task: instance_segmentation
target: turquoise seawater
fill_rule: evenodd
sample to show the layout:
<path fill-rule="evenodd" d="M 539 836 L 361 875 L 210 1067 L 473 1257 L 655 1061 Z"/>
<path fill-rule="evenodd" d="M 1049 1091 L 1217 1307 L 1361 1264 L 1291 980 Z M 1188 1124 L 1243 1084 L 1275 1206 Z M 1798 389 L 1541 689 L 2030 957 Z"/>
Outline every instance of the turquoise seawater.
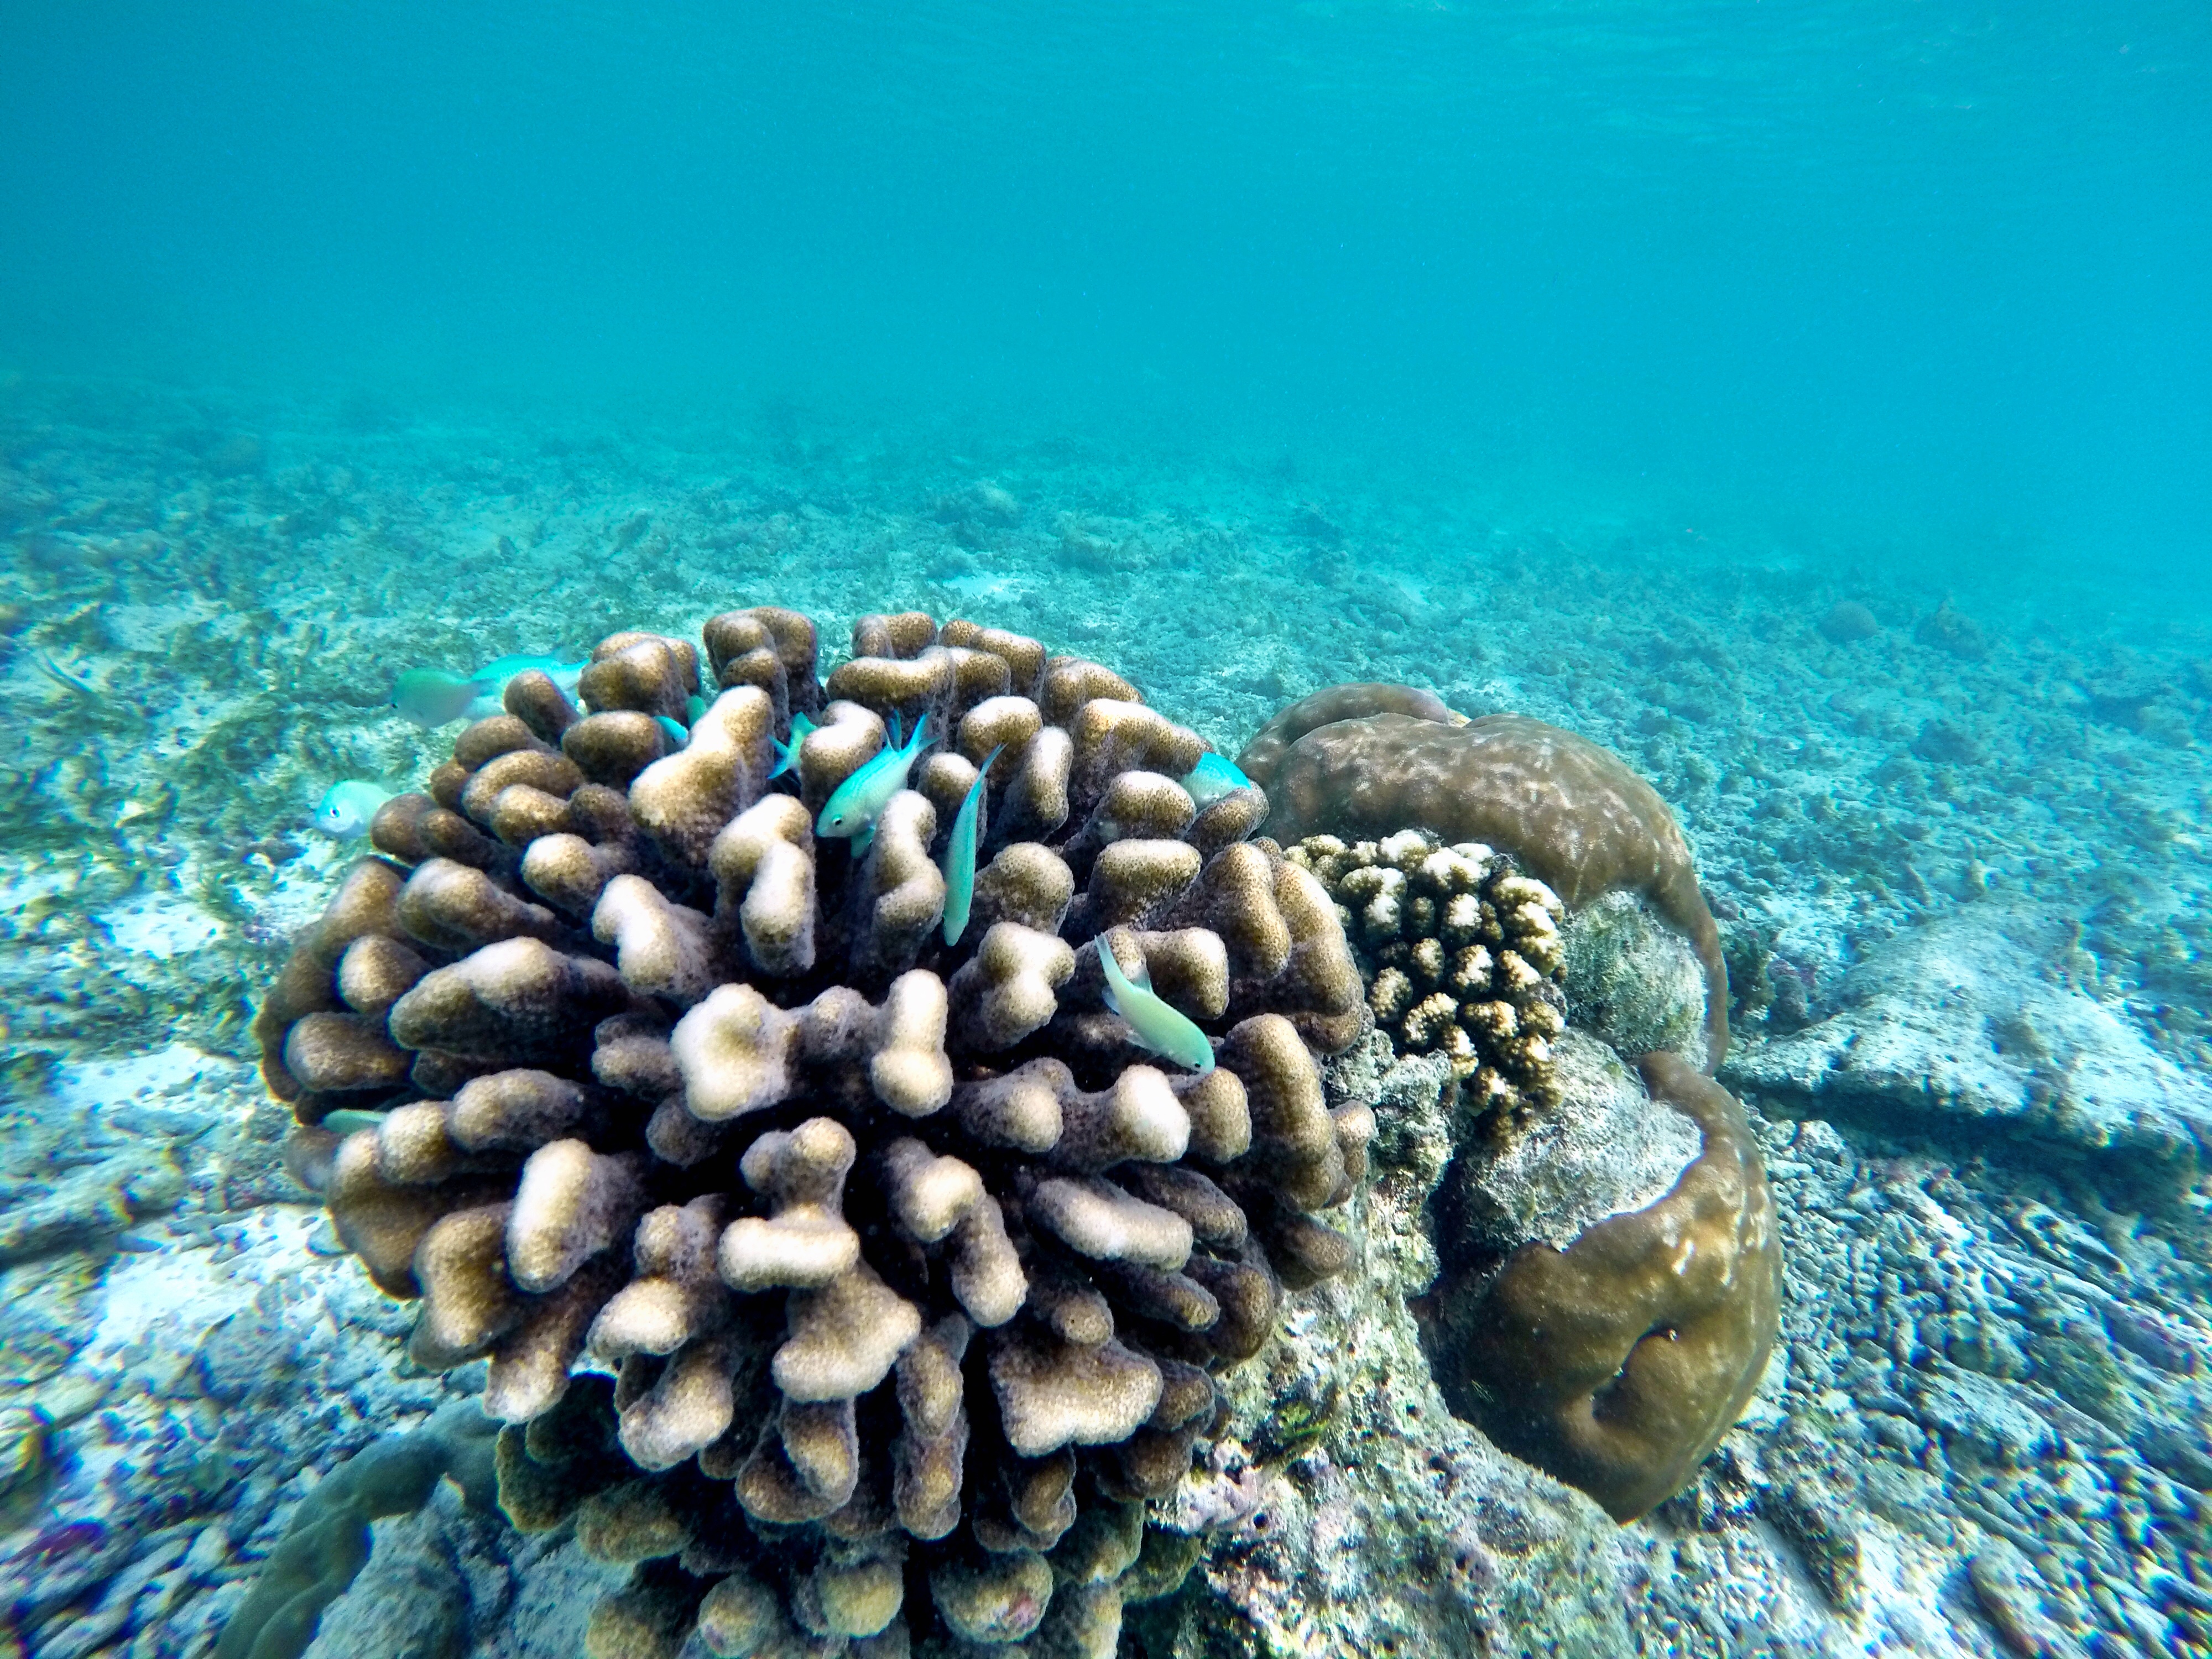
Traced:
<path fill-rule="evenodd" d="M 708 6 L 391 0 L 0 4 L 0 1659 L 832 1656 L 2195 1654 L 2212 1642 L 2212 9 L 2160 0 L 1258 0 Z M 1609 750 L 1614 817 L 1545 823 L 1510 765 L 1471 761 L 1436 790 L 1395 750 L 1355 813 L 1248 743 L 1303 697 L 1364 682 L 1417 689 L 1425 724 L 1518 714 Z M 392 1012 L 403 990 L 530 939 L 601 989 L 518 992 L 473 1033 Z M 851 1188 L 722 1120 L 756 1040 L 706 1020 L 744 984 L 792 1048 L 757 1127 L 848 1138 Z M 885 721 L 934 718 L 869 862 L 823 811 Z M 517 1170 L 551 1144 L 605 1160 L 558 1269 L 527 1265 Z M 973 830 L 978 918 L 1028 927 L 1024 1014 L 977 1012 L 978 939 L 938 942 Z M 1646 1051 L 1688 1055 L 1724 1012 L 1735 1130 L 1674 1109 Z M 709 618 L 763 605 L 811 617 L 840 731 L 802 654 L 744 659 Z M 557 1304 L 578 1357 L 561 1431 L 506 1389 Z M 1006 1128 L 974 1091 L 1039 1063 L 1067 1064 L 1062 1131 Z M 359 958 L 313 926 L 355 872 L 414 892 Z M 1319 1081 L 1303 1119 L 1232 1026 L 1294 1012 Z M 771 865 L 821 926 L 805 967 L 743 908 Z M 1508 1255 L 1590 1273 L 1500 1337 Z M 738 1266 L 745 1242 L 802 1207 L 835 1268 Z M 1207 819 L 1204 748 L 1254 767 L 1275 815 Z M 1033 839 L 1066 874 L 1060 900 L 991 896 L 994 856 Z M 1176 1014 L 1105 993 L 1095 940 L 1121 923 Z M 496 1134 L 459 1108 L 476 1078 L 532 1076 L 555 1091 Z M 1249 1159 L 1193 1091 L 1213 1049 L 1255 1099 Z M 583 1333 L 625 1278 L 663 1297 L 653 1344 Z M 1379 847 L 1304 851 L 1319 899 L 1260 841 L 1300 824 Z M 763 791 L 789 823 L 723 859 L 707 842 Z M 704 802 L 687 830 L 633 782 L 659 756 Z M 442 828 L 363 833 L 386 798 L 431 789 Z M 621 630 L 653 635 L 629 680 L 576 675 Z M 1045 737 L 979 717 L 989 693 L 1032 697 Z M 1682 1454 L 1634 1503 L 1607 1472 Z M 1513 860 L 1404 852 L 1403 827 Z M 477 1297 L 410 1294 L 465 1257 Z M 1589 1267 L 1596 1226 L 1651 1271 Z M 1173 726 L 1105 732 L 1132 692 Z M 713 773 L 719 747 L 812 770 Z M 905 1146 L 940 1158 L 930 1225 Z M 495 1481 L 482 1399 L 515 1422 Z M 1268 868 L 1279 916 L 1223 872 Z M 1668 1296 L 1725 1260 L 1710 1307 Z M 1050 811 L 1053 727 L 1076 758 Z"/>

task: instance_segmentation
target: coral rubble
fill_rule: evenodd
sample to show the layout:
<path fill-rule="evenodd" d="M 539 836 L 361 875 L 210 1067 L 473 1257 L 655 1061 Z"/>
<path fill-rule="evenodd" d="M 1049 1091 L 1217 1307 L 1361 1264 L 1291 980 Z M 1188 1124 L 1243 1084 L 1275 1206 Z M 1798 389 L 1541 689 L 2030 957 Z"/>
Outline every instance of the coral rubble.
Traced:
<path fill-rule="evenodd" d="M 1310 873 L 1249 834 L 1266 804 L 1243 789 L 1198 809 L 1177 783 L 1206 750 L 1109 671 L 1001 632 L 913 613 L 861 619 L 852 658 L 820 684 L 811 623 L 765 607 L 709 622 L 702 667 L 722 685 L 677 748 L 665 734 L 706 682 L 689 641 L 617 634 L 592 653 L 575 708 L 543 674 L 518 677 L 500 714 L 465 728 L 424 792 L 388 802 L 325 915 L 301 938 L 258 1018 L 267 1080 L 299 1119 L 289 1163 L 320 1185 L 340 1238 L 387 1292 L 421 1300 L 410 1352 L 433 1369 L 488 1358 L 487 1408 L 501 1419 L 501 1498 L 526 1528 L 573 1518 L 586 1549 L 636 1574 L 592 1615 L 593 1654 L 672 1654 L 690 1632 L 720 1654 L 896 1650 L 913 1630 L 1002 1644 L 1038 1634 L 1059 1652 L 1109 1653 L 1151 1500 L 1176 1488 L 1217 1408 L 1216 1372 L 1259 1352 L 1281 1295 L 1346 1266 L 1347 1241 L 1318 1218 L 1354 1191 L 1374 1119 L 1364 1108 L 1329 1113 L 1316 1061 L 1361 1030 L 1361 985 L 1331 902 Z M 1186 1073 L 1156 1063 L 1106 1004 L 1099 952 L 1107 947 L 1212 1038 L 1217 1065 Z M 860 842 L 816 839 L 813 816 L 890 735 L 939 733 Z M 939 946 L 939 843 L 987 766 L 974 918 L 959 951 Z M 810 713 L 790 795 L 771 781 L 794 713 Z M 380 1115 L 342 1137 L 324 1122 L 339 1107 Z"/>

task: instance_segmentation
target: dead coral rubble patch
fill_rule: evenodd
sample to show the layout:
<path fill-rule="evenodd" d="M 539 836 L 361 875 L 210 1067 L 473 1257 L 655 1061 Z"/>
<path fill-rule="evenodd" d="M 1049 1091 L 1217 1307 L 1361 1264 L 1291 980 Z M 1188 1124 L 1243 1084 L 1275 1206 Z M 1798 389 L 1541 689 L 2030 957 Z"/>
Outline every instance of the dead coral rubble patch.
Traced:
<path fill-rule="evenodd" d="M 1361 985 L 1328 897 L 1309 872 L 1248 836 L 1267 809 L 1255 789 L 1198 808 L 1179 785 L 1206 748 L 1109 670 L 1000 631 L 908 613 L 865 618 L 825 689 L 806 618 L 764 607 L 714 618 L 702 644 L 628 633 L 601 643 L 572 705 L 541 675 L 513 682 L 505 714 L 467 727 L 423 793 L 391 802 L 324 918 L 302 935 L 257 1021 L 270 1087 L 295 1109 L 294 1166 L 318 1175 L 340 1237 L 386 1291 L 421 1301 L 411 1352 L 433 1368 L 488 1358 L 487 1408 L 501 1419 L 501 1501 L 526 1528 L 573 1521 L 586 1550 L 636 1572 L 592 1618 L 593 1655 L 673 1655 L 690 1634 L 718 1654 L 902 1652 L 910 1635 L 1110 1654 L 1150 1500 L 1176 1487 L 1218 1407 L 1214 1373 L 1261 1350 L 1282 1292 L 1342 1270 L 1350 1246 L 1319 1217 L 1352 1195 L 1373 1115 L 1328 1109 L 1316 1060 L 1362 1029 Z M 1146 962 L 1156 989 L 1212 1037 L 1218 1064 L 1198 1074 L 1159 1063 L 1105 1006 L 1097 953 L 1109 932 L 1121 963 Z M 881 814 L 864 856 L 812 832 L 822 803 L 885 744 L 891 719 L 937 739 Z M 942 945 L 942 852 L 959 802 L 988 764 L 973 915 L 958 947 Z M 775 753 L 800 712 L 813 718 L 787 794 Z M 720 685 L 678 748 L 659 722 Z M 383 1114 L 343 1138 L 322 1125 L 340 1106 Z M 1130 1579 L 1146 1595 L 1171 1590 L 1176 1574 Z"/>

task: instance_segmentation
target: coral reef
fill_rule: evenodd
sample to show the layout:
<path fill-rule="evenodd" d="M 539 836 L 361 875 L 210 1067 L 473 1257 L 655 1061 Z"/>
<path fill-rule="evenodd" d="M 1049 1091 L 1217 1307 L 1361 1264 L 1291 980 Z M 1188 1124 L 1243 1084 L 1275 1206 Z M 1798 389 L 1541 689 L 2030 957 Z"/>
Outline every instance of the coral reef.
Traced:
<path fill-rule="evenodd" d="M 1268 832 L 1286 843 L 1319 834 L 1357 842 L 1418 827 L 1451 844 L 1469 841 L 1498 848 L 1556 892 L 1571 912 L 1614 890 L 1634 891 L 1691 944 L 1706 973 L 1706 1070 L 1717 1066 L 1727 1050 L 1727 975 L 1717 927 L 1699 889 L 1687 842 L 1663 799 L 1613 753 L 1573 734 L 1522 715 L 1498 714 L 1464 721 L 1429 695 L 1407 687 L 1360 684 L 1328 688 L 1281 710 L 1244 750 L 1237 763 L 1271 800 Z"/>
<path fill-rule="evenodd" d="M 1435 1206 L 1440 1274 L 1423 1320 L 1429 1353 L 1450 1404 L 1504 1447 L 1589 1492 L 1620 1520 L 1640 1515 L 1686 1485 L 1757 1388 L 1773 1344 L 1780 1291 L 1778 1236 L 1761 1162 L 1739 1105 L 1701 1073 L 1725 1052 L 1725 985 L 1691 947 L 1719 945 L 1679 829 L 1656 793 L 1615 757 L 1567 733 L 1509 715 L 1462 723 L 1407 688 L 1357 684 L 1316 694 L 1279 714 L 1243 757 L 1284 799 L 1269 821 L 1290 835 L 1317 821 L 1372 830 L 1374 840 L 1310 832 L 1291 851 L 1337 899 L 1367 980 L 1370 1008 L 1401 1054 L 1442 1054 L 1457 1083 L 1454 1157 Z M 1505 827 L 1516 858 L 1562 883 L 1558 893 L 1480 842 L 1443 845 L 1427 825 Z"/>
<path fill-rule="evenodd" d="M 1431 1344 L 1447 1398 L 1500 1444 L 1588 1492 L 1619 1520 L 1632 1519 L 1680 1490 L 1735 1420 L 1759 1382 L 1778 1330 L 1782 1282 L 1779 1232 L 1762 1161 L 1740 1105 L 1726 1091 L 1671 1054 L 1647 1055 L 1641 1068 L 1652 1100 L 1690 1120 L 1703 1146 L 1663 1197 L 1589 1221 L 1561 1246 L 1507 1237 L 1510 1254 L 1462 1214 L 1439 1228 L 1442 1264 Z M 1462 1190 L 1445 1196 L 1447 1215 L 1481 1185 L 1483 1156 L 1462 1154 L 1449 1177 Z"/>
<path fill-rule="evenodd" d="M 1346 935 L 1354 941 L 1373 1014 L 1401 1053 L 1442 1053 L 1480 1112 L 1516 1121 L 1559 1104 L 1550 1046 L 1565 1028 L 1566 1002 L 1561 982 L 1566 957 L 1559 927 L 1563 907 L 1548 888 L 1520 873 L 1510 860 L 1475 842 L 1447 848 L 1416 829 L 1349 845 L 1332 836 L 1311 836 L 1289 848 L 1286 857 L 1313 872 L 1338 904 Z"/>
<path fill-rule="evenodd" d="M 999 631 L 909 613 L 860 619 L 852 658 L 818 684 L 811 623 L 766 607 L 710 621 L 705 664 L 724 687 L 671 750 L 659 726 L 698 692 L 702 654 L 687 641 L 629 633 L 603 641 L 581 674 L 580 713 L 542 674 L 510 682 L 506 712 L 466 727 L 423 792 L 388 802 L 323 918 L 301 935 L 256 1021 L 267 1081 L 300 1121 L 287 1160 L 325 1194 L 339 1238 L 387 1292 L 421 1300 L 410 1351 L 433 1369 L 488 1358 L 485 1407 L 501 1420 L 501 1501 L 526 1528 L 573 1515 L 585 1548 L 637 1571 L 592 1617 L 593 1654 L 672 1654 L 691 1630 L 714 1652 L 893 1651 L 912 1630 L 1110 1653 L 1150 1500 L 1176 1488 L 1218 1406 L 1215 1372 L 1259 1352 L 1282 1293 L 1342 1271 L 1350 1247 L 1318 1217 L 1355 1191 L 1373 1115 L 1328 1110 L 1316 1057 L 1351 1042 L 1364 1023 L 1360 981 L 1328 897 L 1309 872 L 1247 836 L 1266 808 L 1252 788 L 1198 807 L 1177 783 L 1206 750 L 1109 670 Z M 1106 1003 L 1103 949 L 1210 1036 L 1216 1064 L 1180 1075 L 1157 1064 Z M 866 843 L 815 838 L 811 817 L 889 737 L 928 724 L 910 781 L 880 806 Z M 940 842 L 985 762 L 983 853 L 963 948 L 940 947 Z M 771 781 L 793 714 L 811 710 L 789 795 Z M 1177 1575 L 1152 1571 L 1137 1587 L 1164 1595 Z M 571 1380 L 586 1355 L 613 1382 Z"/>

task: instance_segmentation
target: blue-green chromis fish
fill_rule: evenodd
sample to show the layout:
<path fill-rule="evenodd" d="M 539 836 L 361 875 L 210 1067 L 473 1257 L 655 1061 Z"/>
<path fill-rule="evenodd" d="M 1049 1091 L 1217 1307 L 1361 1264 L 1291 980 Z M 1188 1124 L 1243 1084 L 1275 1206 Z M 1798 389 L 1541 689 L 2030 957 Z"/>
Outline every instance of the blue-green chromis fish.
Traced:
<path fill-rule="evenodd" d="M 990 768 L 1004 748 L 1003 744 L 994 748 L 981 764 L 977 775 L 957 813 L 941 866 L 947 888 L 942 922 L 944 941 L 948 945 L 956 945 L 964 931 L 969 915 L 975 872 L 979 811 Z"/>
<path fill-rule="evenodd" d="M 350 1109 L 339 1109 L 326 1115 L 319 1126 L 340 1135 L 347 1135 L 364 1130 L 373 1131 L 380 1127 L 386 1116 L 386 1112 Z"/>
<path fill-rule="evenodd" d="M 365 835 L 375 813 L 394 793 L 373 782 L 359 780 L 344 780 L 331 786 L 321 799 L 314 815 L 315 828 L 338 840 L 351 840 Z"/>
<path fill-rule="evenodd" d="M 791 715 L 789 738 L 775 745 L 780 760 L 770 775 L 771 779 L 797 769 L 800 748 L 806 736 L 817 729 L 816 723 L 806 714 L 800 713 Z"/>
<path fill-rule="evenodd" d="M 1133 981 L 1123 973 L 1108 935 L 1099 936 L 1099 959 L 1107 981 L 1105 995 L 1106 1005 L 1129 1024 L 1139 1046 L 1202 1075 L 1214 1069 L 1215 1059 L 1210 1039 L 1194 1022 L 1152 992 L 1148 967 L 1140 962 Z"/>
<path fill-rule="evenodd" d="M 884 747 L 839 786 L 828 799 L 818 818 L 817 831 L 823 837 L 851 838 L 854 858 L 863 856 L 872 836 L 875 822 L 892 797 L 905 787 L 911 769 L 927 740 L 927 714 L 919 721 L 912 739 L 901 748 Z"/>
<path fill-rule="evenodd" d="M 1200 810 L 1237 789 L 1254 787 L 1251 781 L 1236 764 L 1218 754 L 1209 752 L 1202 756 L 1193 770 L 1182 780 L 1182 786 Z"/>
<path fill-rule="evenodd" d="M 668 716 L 659 715 L 654 717 L 664 734 L 676 749 L 681 749 L 688 744 L 690 732 L 683 724 Z"/>
<path fill-rule="evenodd" d="M 514 655 L 499 658 L 466 677 L 435 669 L 410 669 L 398 676 L 392 703 L 404 716 L 429 730 L 461 718 L 481 719 L 502 712 L 506 684 L 524 672 L 537 671 L 547 673 L 564 694 L 573 696 L 587 661 L 564 662 L 557 657 L 543 655 Z"/>
<path fill-rule="evenodd" d="M 410 669 L 397 676 L 392 705 L 408 719 L 426 729 L 434 729 L 460 718 L 482 695 L 482 688 L 475 679 L 434 669 Z"/>

